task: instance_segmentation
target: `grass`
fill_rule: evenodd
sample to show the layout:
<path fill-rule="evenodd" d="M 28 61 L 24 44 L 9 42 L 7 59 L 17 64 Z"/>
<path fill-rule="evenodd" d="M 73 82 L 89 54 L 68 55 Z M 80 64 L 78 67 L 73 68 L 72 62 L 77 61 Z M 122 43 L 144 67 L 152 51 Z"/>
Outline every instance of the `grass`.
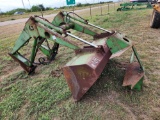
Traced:
<path fill-rule="evenodd" d="M 9 25 L 7 33 L 3 30 L 8 28 L 5 26 L 0 28 L 1 32 L 0 41 L 0 55 L 1 53 L 0 60 L 1 64 L 0 69 L 0 119 L 5 120 L 28 120 L 26 119 L 35 120 L 72 120 L 86 120 L 90 119 L 97 120 L 118 120 L 139 119 L 137 120 L 149 119 L 158 120 L 160 117 L 160 80 L 160 67 L 159 54 L 160 50 L 159 35 L 160 29 L 151 29 L 149 26 L 149 22 L 152 10 L 150 8 L 145 10 L 137 10 L 121 12 L 112 12 L 106 15 L 100 16 L 98 12 L 93 14 L 92 19 L 84 13 L 79 14 L 86 16 L 85 18 L 89 19 L 91 23 L 93 23 L 107 29 L 120 31 L 128 36 L 128 38 L 135 42 L 135 45 L 142 61 L 145 67 L 146 72 L 143 89 L 142 91 L 131 91 L 121 86 L 125 72 L 122 68 L 117 65 L 121 62 L 129 61 L 130 51 L 127 52 L 120 57 L 110 60 L 100 77 L 87 93 L 83 96 L 82 100 L 76 103 L 72 101 L 71 93 L 69 89 L 62 73 L 60 70 L 74 55 L 73 51 L 67 48 L 61 46 L 55 61 L 48 65 L 39 65 L 34 75 L 29 76 L 9 57 L 7 53 L 13 45 L 20 32 L 23 28 L 23 23 L 15 25 Z M 62 75 L 59 77 L 53 76 L 51 72 L 57 70 Z M 82 37 L 87 39 L 87 35 Z M 26 47 L 24 51 L 30 49 Z"/>

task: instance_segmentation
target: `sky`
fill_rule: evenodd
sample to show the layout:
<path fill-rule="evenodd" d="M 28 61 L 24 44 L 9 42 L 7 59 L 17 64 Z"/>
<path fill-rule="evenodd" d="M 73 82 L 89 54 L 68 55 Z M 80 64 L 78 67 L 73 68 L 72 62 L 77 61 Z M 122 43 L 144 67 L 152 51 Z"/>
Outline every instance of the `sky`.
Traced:
<path fill-rule="evenodd" d="M 26 8 L 31 8 L 32 4 L 33 5 L 43 4 L 45 8 L 46 7 L 54 7 L 52 8 L 57 7 L 66 6 L 66 0 L 29 0 L 23 0 L 25 7 Z M 19 8 L 23 8 L 22 0 L 0 0 L 0 12 L 4 12 L 14 9 Z M 100 1 L 102 2 L 102 1 L 106 2 L 111 0 L 75 0 L 77 5 L 77 3 L 96 3 Z M 29 2 L 29 1 L 30 1 L 30 5 Z"/>

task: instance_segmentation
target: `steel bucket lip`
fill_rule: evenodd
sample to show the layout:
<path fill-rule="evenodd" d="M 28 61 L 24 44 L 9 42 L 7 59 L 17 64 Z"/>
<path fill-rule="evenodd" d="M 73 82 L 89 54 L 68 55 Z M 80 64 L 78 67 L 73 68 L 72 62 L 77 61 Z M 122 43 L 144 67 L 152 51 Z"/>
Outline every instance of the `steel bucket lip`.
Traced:
<path fill-rule="evenodd" d="M 128 64 L 124 78 L 122 86 L 131 86 L 131 89 L 133 89 L 136 84 L 143 78 L 145 73 L 143 73 L 145 72 L 141 70 L 140 65 L 138 62 L 133 62 L 129 64 Z"/>

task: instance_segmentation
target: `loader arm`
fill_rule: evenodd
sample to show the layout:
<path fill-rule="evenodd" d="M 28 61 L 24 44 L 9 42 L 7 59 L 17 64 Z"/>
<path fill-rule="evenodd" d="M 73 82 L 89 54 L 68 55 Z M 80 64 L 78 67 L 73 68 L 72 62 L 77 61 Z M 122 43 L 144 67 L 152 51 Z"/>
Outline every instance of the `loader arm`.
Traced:
<path fill-rule="evenodd" d="M 92 44 L 74 35 L 70 34 L 67 30 L 71 29 L 90 35 L 94 37 L 95 38 L 101 38 L 110 35 L 110 33 L 108 32 L 100 34 L 97 33 L 91 30 L 88 27 L 84 26 L 89 24 L 86 19 L 85 21 L 84 19 L 79 17 L 78 15 L 78 18 L 71 17 L 69 13 L 65 12 L 60 12 L 54 19 L 51 24 L 47 19 L 37 16 L 31 16 L 28 21 L 27 21 L 23 30 L 21 34 L 17 40 L 13 49 L 9 54 L 14 60 L 18 61 L 25 71 L 29 73 L 34 72 L 36 66 L 34 64 L 35 58 L 38 50 L 39 48 L 42 52 L 42 53 L 46 55 L 49 60 L 53 60 L 57 53 L 59 44 L 67 47 L 73 49 L 80 49 L 76 43 L 76 42 L 70 40 L 65 36 L 69 36 L 79 40 L 87 44 L 91 45 L 95 47 L 99 47 L 97 46 Z M 29 59 L 27 59 L 22 55 L 18 51 L 27 43 L 31 40 L 32 39 L 34 40 L 31 54 Z M 56 44 L 52 47 L 52 51 L 48 46 L 43 46 L 43 42 L 48 40 L 52 41 Z"/>
<path fill-rule="evenodd" d="M 33 72 L 35 68 L 34 63 L 35 58 L 38 50 L 39 48 L 49 59 L 53 59 L 55 58 L 51 58 L 56 54 L 58 49 L 58 45 L 60 44 L 69 48 L 74 49 L 79 49 L 79 47 L 75 45 L 77 44 L 73 42 L 72 42 L 68 39 L 62 36 L 62 34 L 65 34 L 65 31 L 62 29 L 53 25 L 49 22 L 37 16 L 33 16 L 35 17 L 30 17 L 28 21 L 27 21 L 23 30 L 21 34 L 17 40 L 12 50 L 9 54 L 14 60 L 18 61 L 25 71 L 29 73 Z M 26 43 L 28 43 L 32 38 L 33 40 L 33 42 L 32 51 L 29 59 L 27 59 L 20 54 L 19 51 L 22 47 L 24 47 Z M 51 50 L 46 46 L 42 45 L 42 44 L 45 40 L 49 40 L 54 42 L 55 44 Z"/>
<path fill-rule="evenodd" d="M 74 26 L 69 28 L 71 28 L 71 29 L 87 34 L 93 37 L 94 39 L 107 37 L 111 32 L 112 31 L 109 31 L 100 27 L 97 26 L 90 23 L 86 20 L 79 16 L 73 12 L 63 12 L 65 11 L 61 12 L 55 16 L 54 21 L 53 19 L 52 24 L 54 24 L 56 26 L 60 26 L 64 24 L 68 24 L 70 23 Z M 95 28 L 101 30 L 102 30 L 100 34 L 97 34 L 99 33 L 92 31 L 94 30 L 89 29 L 89 27 Z M 72 13 L 72 17 L 71 15 Z M 78 17 L 75 17 L 76 16 Z"/>

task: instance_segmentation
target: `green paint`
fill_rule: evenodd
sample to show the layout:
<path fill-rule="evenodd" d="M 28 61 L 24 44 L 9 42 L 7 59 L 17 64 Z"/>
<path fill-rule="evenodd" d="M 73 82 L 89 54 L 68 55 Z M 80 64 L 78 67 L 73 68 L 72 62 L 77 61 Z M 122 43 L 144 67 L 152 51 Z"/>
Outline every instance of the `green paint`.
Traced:
<path fill-rule="evenodd" d="M 64 46 L 68 47 L 72 49 L 79 49 L 79 47 L 75 45 L 69 43 L 60 38 L 56 38 L 56 42 Z"/>
<path fill-rule="evenodd" d="M 120 51 L 121 50 L 129 46 L 130 44 L 130 43 L 122 39 L 120 39 L 117 37 L 109 37 L 107 41 L 106 42 L 112 53 L 113 54 Z"/>
<path fill-rule="evenodd" d="M 120 3 L 121 8 L 118 8 L 117 11 L 125 11 L 133 9 L 141 9 L 152 8 L 152 5 L 148 2 L 126 2 L 121 4 Z M 138 6 L 143 6 L 141 7 Z M 144 6 L 145 6 L 145 7 L 144 8 Z M 136 7 L 138 8 L 135 8 Z"/>
<path fill-rule="evenodd" d="M 37 25 L 37 29 L 40 36 L 54 42 L 60 43 L 58 44 L 63 45 L 72 49 L 79 49 L 79 47 L 75 45 L 70 42 L 65 40 L 66 38 L 61 35 L 61 34 L 56 32 L 56 31 L 53 30 L 55 29 L 50 29 L 46 27 L 45 28 L 45 29 L 38 26 Z M 48 32 L 45 31 L 48 30 Z"/>
<path fill-rule="evenodd" d="M 139 63 L 142 70 L 143 72 L 144 70 L 143 65 L 140 59 L 136 50 L 134 46 L 132 46 L 132 51 L 133 49 L 134 54 L 136 57 Z"/>
<path fill-rule="evenodd" d="M 133 88 L 133 90 L 139 90 L 139 92 L 142 88 L 144 77 L 142 77 Z"/>
<path fill-rule="evenodd" d="M 35 20 L 40 23 L 50 28 L 55 30 L 56 32 L 63 33 L 63 29 L 59 27 L 54 26 L 54 25 L 49 22 L 39 18 L 35 17 Z"/>
<path fill-rule="evenodd" d="M 31 63 L 30 64 L 32 65 L 35 59 L 37 51 L 37 44 L 38 40 L 36 39 L 35 39 L 33 44 L 32 51 L 30 59 Z"/>
<path fill-rule="evenodd" d="M 83 54 L 79 54 L 75 56 L 72 60 L 67 63 L 66 66 L 71 66 L 78 65 L 82 65 L 88 63 L 90 60 L 91 62 L 91 58 L 92 60 L 95 55 L 95 52 L 90 52 Z"/>
<path fill-rule="evenodd" d="M 77 21 L 82 23 L 87 24 L 87 20 L 80 17 L 76 17 L 72 16 L 67 12 L 63 11 L 65 12 L 61 13 L 65 16 L 65 20 L 66 22 L 70 22 L 70 19 Z"/>
<path fill-rule="evenodd" d="M 73 29 L 86 34 L 93 36 L 97 34 L 97 33 L 94 32 L 86 27 L 75 22 L 74 23 L 74 28 Z"/>
<path fill-rule="evenodd" d="M 29 66 L 29 61 L 25 58 L 17 53 L 13 54 L 14 57 L 15 55 L 15 57 L 26 65 Z"/>
<path fill-rule="evenodd" d="M 59 26 L 65 23 L 68 23 L 69 26 L 66 26 L 65 30 L 66 28 L 66 30 L 71 29 L 73 29 L 77 31 L 82 32 L 89 35 L 93 36 L 97 34 L 98 33 L 94 32 L 88 28 L 84 25 L 83 25 L 79 23 L 87 24 L 86 20 L 78 17 L 74 17 L 69 14 L 66 12 L 60 12 L 60 14 L 56 15 L 56 16 L 52 22 L 52 24 L 56 25 L 54 26 Z M 61 18 L 64 17 L 64 19 Z"/>
<path fill-rule="evenodd" d="M 48 57 L 49 59 L 51 56 L 51 52 L 47 46 L 42 45 L 38 48 L 42 51 L 42 53 Z"/>
<path fill-rule="evenodd" d="M 15 44 L 11 53 L 14 54 L 16 52 L 28 42 L 29 42 L 30 38 L 31 38 L 29 34 L 25 31 L 23 30 L 21 34 L 15 43 Z"/>

